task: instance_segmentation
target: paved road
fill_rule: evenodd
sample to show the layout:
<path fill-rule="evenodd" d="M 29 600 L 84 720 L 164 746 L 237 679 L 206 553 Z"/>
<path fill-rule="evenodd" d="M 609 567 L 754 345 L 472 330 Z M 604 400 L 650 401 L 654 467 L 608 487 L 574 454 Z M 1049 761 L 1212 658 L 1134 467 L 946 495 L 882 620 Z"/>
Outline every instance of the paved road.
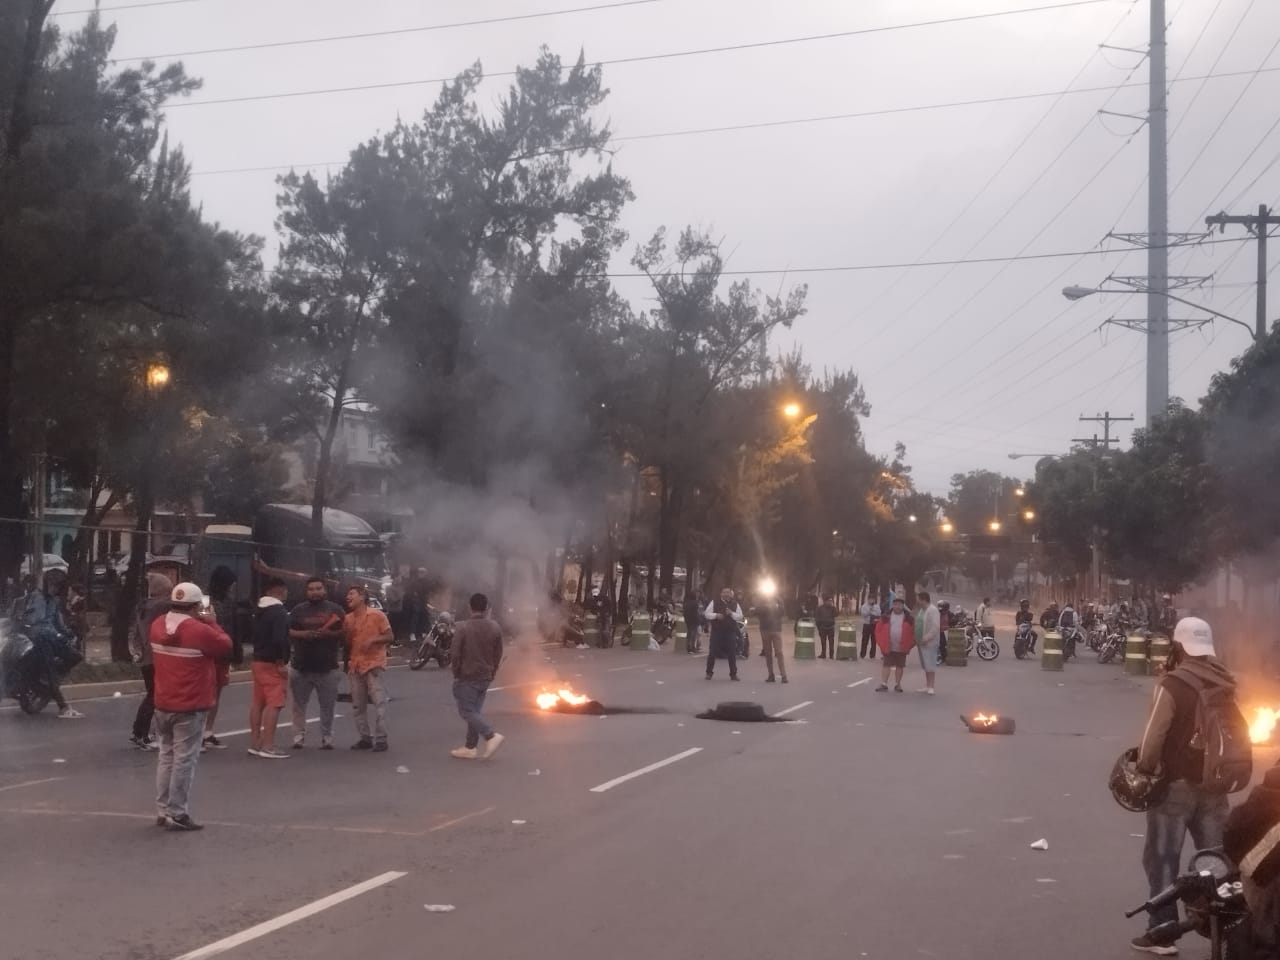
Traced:
<path fill-rule="evenodd" d="M 350 718 L 339 719 L 339 751 L 308 751 L 274 764 L 244 755 L 247 687 L 230 687 L 219 725 L 234 748 L 202 757 L 192 812 L 208 826 L 201 834 L 167 834 L 151 824 L 154 757 L 125 748 L 133 696 L 84 703 L 87 721 L 71 723 L 0 709 L 0 820 L 7 892 L 0 900 L 0 956 L 14 960 L 54 956 L 122 960 L 172 960 L 186 956 L 326 960 L 364 956 L 689 958 L 809 958 L 1122 958 L 1135 927 L 1121 912 L 1145 898 L 1139 858 L 1144 821 L 1116 807 L 1103 786 L 1110 763 L 1139 729 L 1149 683 L 1088 661 L 1056 675 L 1010 657 L 940 672 L 938 696 L 874 694 L 873 664 L 811 662 L 793 666 L 790 685 L 765 685 L 758 657 L 742 669 L 747 682 L 705 681 L 700 665 L 676 654 L 527 648 L 513 655 L 490 702 L 493 719 L 510 740 L 497 759 L 469 764 L 446 755 L 462 736 L 445 677 L 434 671 L 392 673 L 391 752 L 353 755 Z M 540 684 L 562 678 L 612 706 L 665 710 L 596 718 L 538 714 L 530 702 Z M 693 719 L 698 709 L 734 697 L 754 699 L 800 723 L 734 725 Z M 958 714 L 992 709 L 1017 718 L 1016 737 L 979 737 L 964 732 Z M 602 790 L 611 781 L 682 754 L 672 762 Z M 269 928 L 303 907 L 316 911 L 292 924 Z M 454 904 L 454 912 L 427 912 L 425 904 Z M 1048 852 L 1029 849 L 1043 836 Z"/>

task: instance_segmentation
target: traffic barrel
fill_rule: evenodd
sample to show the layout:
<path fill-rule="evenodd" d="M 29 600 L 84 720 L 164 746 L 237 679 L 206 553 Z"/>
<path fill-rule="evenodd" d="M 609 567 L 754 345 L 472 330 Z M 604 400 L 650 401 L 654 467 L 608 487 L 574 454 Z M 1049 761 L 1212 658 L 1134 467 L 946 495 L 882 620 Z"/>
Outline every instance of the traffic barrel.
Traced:
<path fill-rule="evenodd" d="M 1150 649 L 1148 671 L 1152 676 L 1159 676 L 1163 674 L 1167 665 L 1172 646 L 1172 642 L 1170 638 L 1162 634 L 1153 634 L 1150 639 Z"/>
<path fill-rule="evenodd" d="M 688 647 L 688 631 L 687 626 L 682 621 L 676 626 L 674 637 L 672 643 L 672 648 L 675 653 L 683 655 L 687 653 Z"/>
<path fill-rule="evenodd" d="M 857 626 L 847 623 L 841 623 L 838 628 L 836 654 L 836 660 L 857 661 L 859 654 L 857 639 L 858 639 Z"/>
<path fill-rule="evenodd" d="M 815 640 L 816 634 L 816 622 L 810 618 L 804 618 L 797 621 L 795 629 L 795 645 L 793 658 L 799 660 L 816 658 Z"/>
<path fill-rule="evenodd" d="M 647 612 L 638 612 L 632 617 L 630 647 L 632 651 L 648 652 L 651 635 L 651 618 Z"/>
<path fill-rule="evenodd" d="M 1125 672 L 1130 675 L 1137 676 L 1147 675 L 1148 665 L 1148 638 L 1141 634 L 1130 634 L 1126 637 L 1125 650 Z"/>
<path fill-rule="evenodd" d="M 965 631 L 963 627 L 949 627 L 946 632 L 946 636 L 944 656 L 944 663 L 948 666 L 967 666 L 967 656 Z"/>
<path fill-rule="evenodd" d="M 1061 633 L 1055 630 L 1047 630 L 1043 639 L 1041 665 L 1043 670 L 1052 671 L 1060 671 L 1064 670 L 1063 639 Z"/>

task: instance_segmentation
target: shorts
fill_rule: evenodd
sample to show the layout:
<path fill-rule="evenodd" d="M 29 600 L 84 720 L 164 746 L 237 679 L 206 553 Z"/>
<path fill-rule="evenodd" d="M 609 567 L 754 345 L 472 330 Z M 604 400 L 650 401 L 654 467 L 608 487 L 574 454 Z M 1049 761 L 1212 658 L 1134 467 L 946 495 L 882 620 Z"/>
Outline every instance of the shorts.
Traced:
<path fill-rule="evenodd" d="M 217 688 L 220 690 L 229 685 L 230 679 L 230 663 L 217 663 L 216 668 Z"/>
<path fill-rule="evenodd" d="M 922 669 L 930 673 L 935 672 L 938 664 L 938 658 L 940 650 L 940 641 L 933 641 L 935 642 L 917 645 L 917 649 L 920 659 Z"/>
<path fill-rule="evenodd" d="M 274 708 L 284 708 L 286 701 L 289 672 L 287 666 L 269 662 L 253 661 L 252 666 L 253 689 L 252 701 L 255 706 Z"/>
<path fill-rule="evenodd" d="M 882 662 L 884 667 L 889 668 L 905 668 L 906 664 L 906 654 L 903 650 L 898 652 L 884 652 L 882 655 Z"/>

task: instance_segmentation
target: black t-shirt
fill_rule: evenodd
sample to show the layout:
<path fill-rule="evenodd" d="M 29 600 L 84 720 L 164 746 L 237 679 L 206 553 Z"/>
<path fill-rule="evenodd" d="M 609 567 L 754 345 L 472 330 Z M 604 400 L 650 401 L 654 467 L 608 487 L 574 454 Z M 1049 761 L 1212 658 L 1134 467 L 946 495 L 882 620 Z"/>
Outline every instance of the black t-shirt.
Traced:
<path fill-rule="evenodd" d="M 258 662 L 281 663 L 290 659 L 291 646 L 288 634 L 290 618 L 282 604 L 271 603 L 258 609 L 254 627 L 254 644 L 253 659 Z"/>
<path fill-rule="evenodd" d="M 340 628 L 328 633 L 326 628 L 340 627 L 345 615 L 343 609 L 331 601 L 324 600 L 317 603 L 306 601 L 294 607 L 290 614 L 289 626 L 291 630 L 325 631 L 319 639 L 311 640 L 292 639 L 292 651 L 291 664 L 295 670 L 308 673 L 323 673 L 337 670 L 339 650 L 345 634 Z"/>

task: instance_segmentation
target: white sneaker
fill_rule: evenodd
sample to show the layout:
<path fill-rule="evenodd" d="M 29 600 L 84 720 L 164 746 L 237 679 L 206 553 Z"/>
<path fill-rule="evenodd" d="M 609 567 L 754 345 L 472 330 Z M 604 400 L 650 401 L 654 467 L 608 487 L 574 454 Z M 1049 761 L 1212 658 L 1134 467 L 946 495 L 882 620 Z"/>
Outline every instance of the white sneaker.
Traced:
<path fill-rule="evenodd" d="M 925 690 L 926 695 L 934 696 L 936 692 L 934 688 L 929 688 Z"/>
<path fill-rule="evenodd" d="M 453 749 L 450 753 L 451 756 L 458 759 L 477 759 L 479 755 L 476 748 L 469 748 L 465 746 Z"/>
<path fill-rule="evenodd" d="M 82 719 L 85 715 L 69 705 L 58 712 L 58 719 Z"/>
<path fill-rule="evenodd" d="M 505 736 L 499 733 L 495 733 L 489 740 L 485 742 L 484 758 L 490 758 L 497 752 L 505 741 Z"/>
<path fill-rule="evenodd" d="M 257 748 L 251 747 L 247 749 L 247 753 L 252 756 L 256 757 L 261 756 L 261 751 Z"/>
<path fill-rule="evenodd" d="M 276 750 L 275 748 L 270 748 L 257 751 L 257 756 L 263 759 L 290 759 L 290 754 Z"/>

